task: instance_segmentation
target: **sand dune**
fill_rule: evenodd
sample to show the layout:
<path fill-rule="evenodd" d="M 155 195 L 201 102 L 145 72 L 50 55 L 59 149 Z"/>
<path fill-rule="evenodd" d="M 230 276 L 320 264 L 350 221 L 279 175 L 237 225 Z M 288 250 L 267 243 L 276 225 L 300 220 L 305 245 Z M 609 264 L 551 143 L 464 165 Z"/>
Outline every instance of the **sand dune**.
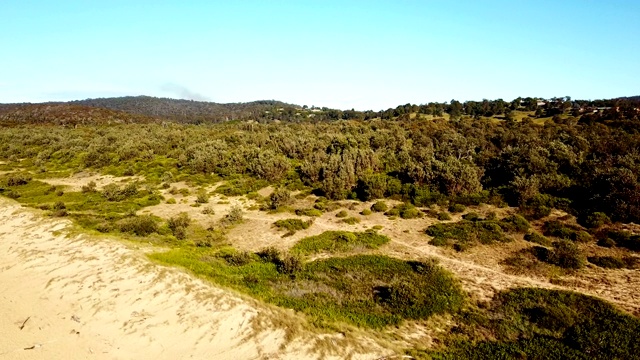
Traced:
<path fill-rule="evenodd" d="M 350 354 L 355 359 L 376 358 L 341 346 L 339 335 L 300 334 L 292 340 L 286 340 L 286 329 L 273 324 L 274 310 L 212 286 L 177 269 L 163 267 L 149 262 L 141 252 L 110 239 L 93 239 L 88 236 L 65 237 L 62 230 L 69 224 L 57 219 L 44 219 L 8 200 L 0 199 L 0 359 L 285 359 L 342 358 Z M 334 354 L 309 351 L 314 344 L 310 337 L 335 344 L 339 350 Z M 369 346 L 368 351 L 378 351 L 375 346 Z"/>

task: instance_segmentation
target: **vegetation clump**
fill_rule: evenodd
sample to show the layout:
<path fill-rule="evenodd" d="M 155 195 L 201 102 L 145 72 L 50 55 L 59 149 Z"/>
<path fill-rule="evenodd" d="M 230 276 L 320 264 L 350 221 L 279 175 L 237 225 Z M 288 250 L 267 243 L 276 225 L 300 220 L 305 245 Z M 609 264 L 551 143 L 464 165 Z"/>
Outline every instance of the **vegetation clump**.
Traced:
<path fill-rule="evenodd" d="M 592 238 L 590 234 L 580 229 L 580 227 L 573 225 L 569 225 L 557 220 L 554 220 L 545 222 L 544 227 L 544 235 L 556 237 L 562 239 L 575 241 L 582 242 L 589 242 Z"/>
<path fill-rule="evenodd" d="M 284 219 L 274 222 L 274 226 L 281 230 L 283 229 L 288 231 L 284 236 L 290 236 L 294 234 L 298 231 L 307 229 L 313 224 L 312 220 L 305 221 L 298 219 L 293 218 L 291 219 Z"/>
<path fill-rule="evenodd" d="M 295 212 L 296 215 L 301 216 L 317 217 L 322 216 L 322 211 L 314 208 L 307 208 L 305 209 L 296 209 Z"/>
<path fill-rule="evenodd" d="M 546 246 L 550 246 L 553 244 L 552 243 L 549 239 L 542 235 L 536 232 L 530 232 L 524 236 L 524 240 L 541 245 Z"/>
<path fill-rule="evenodd" d="M 417 352 L 411 353 L 418 358 L 451 359 L 509 359 L 513 358 L 550 359 L 573 359 L 577 360 L 598 359 L 634 359 L 639 357 L 640 345 L 637 341 L 637 334 L 640 329 L 640 319 L 622 312 L 602 300 L 574 292 L 533 288 L 519 288 L 501 292 L 495 296 L 486 310 L 474 313 L 467 313 L 460 317 L 461 326 L 456 327 L 457 332 L 475 338 L 481 333 L 492 334 L 492 340 L 469 341 L 464 340 L 455 344 L 447 350 L 438 352 Z"/>
<path fill-rule="evenodd" d="M 541 261 L 558 266 L 565 269 L 570 269 L 574 270 L 582 268 L 586 262 L 586 258 L 582 252 L 575 243 L 567 240 L 561 240 L 553 243 L 553 248 L 550 250 L 543 247 L 538 247 L 534 248 L 536 257 Z"/>
<path fill-rule="evenodd" d="M 363 249 L 375 249 L 389 242 L 389 238 L 374 231 L 357 232 L 337 231 L 327 231 L 319 235 L 304 238 L 298 241 L 293 247 L 291 251 L 295 253 L 304 254 L 312 254 L 324 252 L 335 253 L 340 253 Z"/>
<path fill-rule="evenodd" d="M 637 268 L 640 261 L 634 257 L 626 257 L 620 258 L 609 256 L 594 256 L 586 258 L 589 262 L 599 267 L 611 269 L 621 269 L 625 268 L 632 269 Z"/>
<path fill-rule="evenodd" d="M 386 202 L 382 201 L 378 201 L 371 206 L 371 211 L 376 212 L 386 212 L 388 209 Z"/>
<path fill-rule="evenodd" d="M 466 214 L 466 219 L 453 223 L 441 223 L 429 226 L 426 231 L 426 234 L 434 238 L 429 243 L 436 246 L 444 246 L 449 245 L 454 246 L 459 250 L 464 250 L 478 243 L 485 244 L 492 244 L 496 242 L 508 242 L 512 240 L 504 234 L 503 227 L 510 228 L 511 222 L 484 220 L 474 213 Z"/>
<path fill-rule="evenodd" d="M 119 231 L 125 233 L 130 233 L 135 235 L 144 237 L 149 235 L 153 233 L 157 233 L 159 229 L 158 225 L 156 221 L 152 216 L 146 215 L 140 216 L 134 216 L 126 218 L 121 220 L 117 223 Z"/>
<path fill-rule="evenodd" d="M 172 233 L 176 238 L 180 240 L 184 240 L 187 234 L 186 231 L 187 227 L 191 224 L 191 220 L 188 214 L 184 212 L 180 212 L 177 216 L 169 218 L 168 222 L 168 226 Z"/>
<path fill-rule="evenodd" d="M 423 217 L 423 213 L 413 205 L 404 203 L 405 204 L 400 204 L 395 206 L 389 210 L 384 213 L 387 216 L 398 216 L 404 219 L 408 219 L 419 218 Z"/>

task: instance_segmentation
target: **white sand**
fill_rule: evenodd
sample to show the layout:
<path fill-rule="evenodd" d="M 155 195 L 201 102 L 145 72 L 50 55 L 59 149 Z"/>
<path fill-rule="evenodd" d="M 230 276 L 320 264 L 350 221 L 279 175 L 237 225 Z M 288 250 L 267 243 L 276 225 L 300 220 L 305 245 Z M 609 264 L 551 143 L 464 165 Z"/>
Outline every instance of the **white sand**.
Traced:
<path fill-rule="evenodd" d="M 113 240 L 85 237 L 67 238 L 60 232 L 67 224 L 59 219 L 43 219 L 5 199 L 0 199 L 0 359 L 290 359 L 341 358 L 352 354 L 354 359 L 372 359 L 378 356 L 357 354 L 340 346 L 339 335 L 318 336 L 308 333 L 286 343 L 284 330 L 270 325 L 273 311 L 224 290 L 216 288 L 177 269 L 152 264 L 141 253 Z M 304 350 L 318 344 L 309 340 L 314 336 L 338 345 L 335 354 L 315 353 Z M 382 352 L 376 346 L 369 346 L 368 351 Z"/>

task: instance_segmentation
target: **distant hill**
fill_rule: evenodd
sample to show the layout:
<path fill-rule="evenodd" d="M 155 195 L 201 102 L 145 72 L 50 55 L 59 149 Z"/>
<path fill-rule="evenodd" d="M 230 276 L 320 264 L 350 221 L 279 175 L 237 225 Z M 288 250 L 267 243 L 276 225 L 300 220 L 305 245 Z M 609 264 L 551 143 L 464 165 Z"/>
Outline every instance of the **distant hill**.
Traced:
<path fill-rule="evenodd" d="M 160 120 L 145 115 L 133 114 L 123 111 L 92 107 L 66 103 L 44 103 L 42 104 L 0 104 L 0 124 L 5 125 L 36 124 L 49 124 L 71 126 L 77 125 L 127 123 L 143 123 L 156 122 Z"/>
<path fill-rule="evenodd" d="M 260 119 L 266 112 L 281 108 L 300 108 L 297 106 L 273 100 L 266 100 L 243 103 L 229 103 L 225 104 L 210 102 L 141 96 L 126 96 L 128 97 L 105 98 L 89 99 L 69 102 L 68 104 L 95 107 L 127 112 L 128 113 L 182 122 L 195 123 L 207 123 L 243 119 Z"/>

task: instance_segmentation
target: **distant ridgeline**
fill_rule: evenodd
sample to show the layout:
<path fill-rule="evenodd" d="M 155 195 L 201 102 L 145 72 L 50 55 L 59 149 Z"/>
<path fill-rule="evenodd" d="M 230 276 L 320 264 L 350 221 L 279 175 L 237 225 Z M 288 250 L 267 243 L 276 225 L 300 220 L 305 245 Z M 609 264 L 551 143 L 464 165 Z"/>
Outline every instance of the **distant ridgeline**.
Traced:
<path fill-rule="evenodd" d="M 447 103 L 432 102 L 420 105 L 408 104 L 380 111 L 371 111 L 341 110 L 293 105 L 273 100 L 266 100 L 243 103 L 220 103 L 141 96 L 129 96 L 125 97 L 89 99 L 67 102 L 54 102 L 34 104 L 0 104 L 0 123 L 6 125 L 42 123 L 64 125 L 124 123 L 141 123 L 165 121 L 194 124 L 215 123 L 238 120 L 251 120 L 262 122 L 277 120 L 289 122 L 347 120 L 368 120 L 377 118 L 385 120 L 407 120 L 425 117 L 434 118 L 446 116 L 455 119 L 466 117 L 480 118 L 485 117 L 507 120 L 516 120 L 525 117 L 534 119 L 557 116 L 575 117 L 586 123 L 626 120 L 637 120 L 640 115 L 640 96 L 602 100 L 573 100 L 569 97 L 545 99 L 535 98 L 518 98 L 508 102 L 501 99 L 463 102 L 452 100 Z"/>

